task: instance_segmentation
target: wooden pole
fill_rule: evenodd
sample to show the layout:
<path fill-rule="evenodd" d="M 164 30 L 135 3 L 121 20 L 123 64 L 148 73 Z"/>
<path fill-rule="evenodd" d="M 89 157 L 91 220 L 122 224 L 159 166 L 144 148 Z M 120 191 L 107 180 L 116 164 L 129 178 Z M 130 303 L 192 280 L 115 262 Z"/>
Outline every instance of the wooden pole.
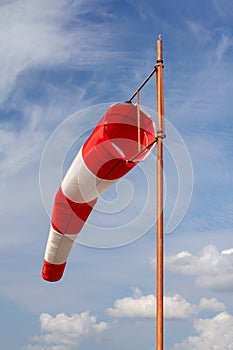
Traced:
<path fill-rule="evenodd" d="M 138 152 L 142 151 L 141 150 L 141 144 L 140 129 L 140 93 L 138 90 L 136 97 L 137 95 L 137 119 L 138 135 Z"/>
<path fill-rule="evenodd" d="M 157 176 L 157 193 L 156 191 L 157 198 L 156 205 L 157 203 L 156 214 L 156 278 L 156 350 L 163 350 L 163 279 L 163 138 L 165 137 L 164 120 L 164 99 L 163 76 L 163 53 L 161 35 L 157 41 L 157 62 L 155 65 L 153 70 L 129 99 L 130 103 L 137 94 L 137 101 L 139 104 L 139 92 L 154 74 L 156 71 L 156 85 L 157 119 L 157 138 L 155 142 L 157 141 L 157 170 L 156 168 Z M 135 157 L 130 160 L 133 161 Z"/>
<path fill-rule="evenodd" d="M 158 128 L 157 132 L 158 136 L 157 147 L 157 206 L 156 210 L 157 212 L 156 220 L 157 218 L 156 233 L 156 293 L 156 350 L 163 350 L 163 281 L 163 138 L 165 137 L 164 130 L 164 103 L 163 80 L 163 66 L 162 45 L 162 41 L 160 36 L 157 42 L 157 53 L 156 88 L 157 110 L 157 116 L 158 120 L 157 122 Z"/>

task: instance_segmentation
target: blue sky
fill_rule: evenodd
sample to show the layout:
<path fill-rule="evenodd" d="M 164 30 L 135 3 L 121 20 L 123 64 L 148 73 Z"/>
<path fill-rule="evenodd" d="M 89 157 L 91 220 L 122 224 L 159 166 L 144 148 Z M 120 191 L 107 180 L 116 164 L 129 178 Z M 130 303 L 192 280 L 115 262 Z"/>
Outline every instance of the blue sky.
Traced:
<path fill-rule="evenodd" d="M 232 202 L 233 174 L 232 122 L 233 60 L 233 6 L 231 0 L 181 1 L 131 1 L 59 0 L 55 1 L 1 0 L 0 5 L 0 124 L 0 152 L 1 234 L 0 247 L 2 263 L 0 272 L 1 344 L 5 350 L 51 350 L 124 349 L 155 349 L 154 327 L 155 283 L 155 245 L 153 219 L 154 200 L 153 173 L 156 153 L 152 154 L 139 169 L 133 171 L 119 186 L 104 194 L 87 227 L 94 237 L 97 246 L 102 244 L 98 232 L 107 230 L 114 241 L 115 233 L 124 234 L 130 243 L 132 231 L 137 239 L 133 243 L 110 249 L 100 249 L 81 244 L 74 245 L 62 282 L 50 284 L 42 280 L 40 276 L 49 225 L 48 215 L 55 189 L 75 150 L 75 134 L 77 129 L 77 145 L 100 117 L 99 113 L 110 103 L 127 99 L 151 70 L 155 62 L 155 45 L 158 34 L 162 34 L 164 46 L 164 60 L 165 110 L 168 134 L 165 143 L 165 175 L 166 185 L 165 226 L 167 226 L 178 196 L 180 200 L 176 215 L 185 215 L 181 223 L 165 237 L 165 350 L 205 350 L 215 345 L 217 349 L 231 349 L 233 318 L 232 292 L 233 288 L 233 206 Z M 155 92 L 153 80 L 145 88 L 141 97 L 142 104 L 149 109 L 155 109 Z M 56 143 L 59 130 L 63 131 L 64 137 L 51 154 L 46 147 L 51 140 Z M 143 212 L 137 227 L 128 225 L 127 218 L 132 223 Z M 117 192 L 125 210 L 118 210 Z M 70 119 L 75 127 L 65 132 Z M 65 149 L 67 154 L 61 162 L 59 156 Z M 69 145 L 69 134 L 73 138 Z"/>

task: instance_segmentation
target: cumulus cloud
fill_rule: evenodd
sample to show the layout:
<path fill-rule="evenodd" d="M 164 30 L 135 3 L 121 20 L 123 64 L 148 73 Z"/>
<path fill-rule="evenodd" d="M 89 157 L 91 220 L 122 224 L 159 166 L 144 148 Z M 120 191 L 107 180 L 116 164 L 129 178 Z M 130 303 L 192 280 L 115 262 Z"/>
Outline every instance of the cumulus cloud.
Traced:
<path fill-rule="evenodd" d="M 215 298 L 210 298 L 202 297 L 200 301 L 198 307 L 199 310 L 216 311 L 216 312 L 223 311 L 226 309 L 225 304 L 219 301 Z"/>
<path fill-rule="evenodd" d="M 212 245 L 207 245 L 204 249 L 200 255 L 194 255 L 189 252 L 181 252 L 176 255 L 168 257 L 166 260 L 166 266 L 167 270 L 172 272 L 195 277 L 197 285 L 209 288 L 216 291 L 233 291 L 233 253 L 232 249 L 230 249 L 219 252 L 216 247 Z"/>
<path fill-rule="evenodd" d="M 97 323 L 95 316 L 91 316 L 89 312 L 85 311 L 80 314 L 73 314 L 69 316 L 63 313 L 58 314 L 54 317 L 47 313 L 43 313 L 40 315 L 41 333 L 40 335 L 35 335 L 32 339 L 34 343 L 29 345 L 25 348 L 26 350 L 37 349 L 69 350 L 77 346 L 81 341 L 83 339 L 90 336 L 94 336 L 108 329 L 110 325 L 104 322 Z"/>
<path fill-rule="evenodd" d="M 198 335 L 188 337 L 184 342 L 175 345 L 174 350 L 204 350 L 208 349 L 225 350 L 231 350 L 233 342 L 233 335 L 232 331 L 233 325 L 233 316 L 227 312 L 223 312 L 212 318 L 208 319 L 199 319 L 194 322 L 194 328 Z"/>
<path fill-rule="evenodd" d="M 165 303 L 165 318 L 168 319 L 180 319 L 180 320 L 184 319 L 188 319 L 192 317 L 197 313 L 197 309 L 196 305 L 190 303 L 184 299 L 181 295 L 177 294 L 176 294 L 172 296 L 166 296 L 164 301 Z"/>
<path fill-rule="evenodd" d="M 155 295 L 151 294 L 144 296 L 141 291 L 137 288 L 137 294 L 135 294 L 131 297 L 126 297 L 121 299 L 117 299 L 114 303 L 114 307 L 106 309 L 106 313 L 111 316 L 117 318 L 125 317 L 132 318 L 155 318 L 156 302 Z M 178 294 L 173 295 L 164 297 L 164 303 L 165 319 L 187 319 L 191 317 L 196 314 L 197 310 L 196 306 L 186 301 L 183 297 Z"/>
<path fill-rule="evenodd" d="M 130 297 L 126 297 L 122 299 L 118 299 L 114 302 L 114 306 L 113 307 L 106 310 L 107 314 L 113 317 L 119 318 L 123 317 L 136 318 L 154 318 L 155 316 L 155 296 L 152 294 L 150 294 L 146 296 L 142 295 L 138 297 L 136 296 Z"/>

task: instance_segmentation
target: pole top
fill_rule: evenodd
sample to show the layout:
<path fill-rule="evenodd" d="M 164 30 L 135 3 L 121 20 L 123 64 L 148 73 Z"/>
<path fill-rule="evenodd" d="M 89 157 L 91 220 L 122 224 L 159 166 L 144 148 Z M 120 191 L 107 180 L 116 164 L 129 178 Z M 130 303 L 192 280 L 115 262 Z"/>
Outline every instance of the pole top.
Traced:
<path fill-rule="evenodd" d="M 162 47 L 162 37 L 161 39 L 162 35 L 160 34 L 159 34 L 157 42 L 157 63 L 159 62 L 163 62 Z"/>

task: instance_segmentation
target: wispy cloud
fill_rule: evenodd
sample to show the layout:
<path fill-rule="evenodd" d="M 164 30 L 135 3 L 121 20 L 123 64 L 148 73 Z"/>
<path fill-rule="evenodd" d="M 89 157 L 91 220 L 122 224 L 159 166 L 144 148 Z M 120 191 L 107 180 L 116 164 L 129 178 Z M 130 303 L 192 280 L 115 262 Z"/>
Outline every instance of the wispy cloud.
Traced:
<path fill-rule="evenodd" d="M 228 18 L 226 17 L 231 17 L 232 13 L 232 2 L 228 0 L 212 0 L 213 5 L 216 10 L 218 15 L 224 19 Z"/>
<path fill-rule="evenodd" d="M 217 46 L 216 51 L 217 60 L 220 61 L 224 58 L 224 56 L 227 52 L 232 46 L 233 45 L 233 41 L 231 37 L 227 36 L 226 34 L 222 34 L 221 40 L 219 42 Z"/>
<path fill-rule="evenodd" d="M 96 73 L 105 70 L 107 66 L 111 69 L 113 62 L 117 62 L 118 66 L 132 64 L 135 58 L 131 51 L 120 46 L 122 29 L 119 23 L 119 18 L 112 10 L 108 12 L 108 3 L 103 0 L 97 3 L 93 0 L 86 2 L 82 0 L 76 1 L 64 0 L 52 1 L 48 4 L 40 0 L 33 4 L 27 0 L 14 0 L 0 5 L 1 9 L 0 20 L 1 26 L 0 43 L 2 50 L 2 54 L 0 58 L 0 71 L 1 75 L 0 90 L 0 102 L 5 101 L 14 87 L 17 80 L 22 81 L 27 71 L 40 70 L 53 71 L 58 67 L 62 70 L 88 70 Z M 101 77 L 99 84 L 103 84 Z"/>
<path fill-rule="evenodd" d="M 207 28 L 200 23 L 192 21 L 187 21 L 187 25 L 192 34 L 196 37 L 197 41 L 202 43 L 203 45 L 208 43 L 211 42 L 212 38 L 211 33 Z"/>
<path fill-rule="evenodd" d="M 29 163 L 31 164 L 38 160 L 38 154 L 41 150 L 41 146 L 45 140 L 43 133 L 39 131 L 32 131 L 27 128 L 27 129 L 22 132 L 4 129 L 0 129 L 0 138 L 1 154 L 2 156 L 0 168 L 1 174 L 2 179 L 13 174 L 19 172 L 23 168 Z"/>
<path fill-rule="evenodd" d="M 2 54 L 0 60 L 1 73 L 0 96 L 2 102 L 5 99 L 22 73 L 29 69 L 48 68 L 53 69 L 59 66 L 64 68 L 93 66 L 94 63 L 96 69 L 100 63 L 102 66 L 117 54 L 108 47 L 112 33 L 103 29 L 103 25 L 94 21 L 87 21 L 86 16 L 88 13 L 93 12 L 96 4 L 93 0 L 87 4 L 81 0 L 75 2 L 62 0 L 56 1 L 52 1 L 47 4 L 40 0 L 33 4 L 27 0 L 19 1 L 15 0 L 1 5 L 1 13 L 0 18 L 1 27 L 0 42 L 2 50 Z"/>

